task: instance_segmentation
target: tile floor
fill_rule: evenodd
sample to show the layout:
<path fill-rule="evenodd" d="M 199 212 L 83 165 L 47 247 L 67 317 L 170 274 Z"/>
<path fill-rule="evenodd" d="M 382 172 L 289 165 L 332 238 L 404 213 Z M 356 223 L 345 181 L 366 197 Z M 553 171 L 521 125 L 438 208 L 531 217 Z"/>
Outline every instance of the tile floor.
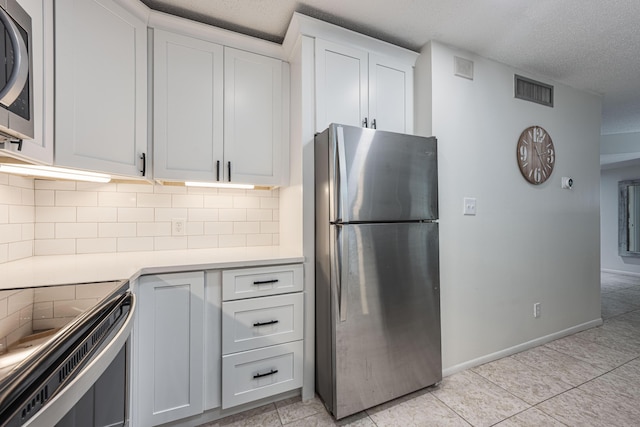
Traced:
<path fill-rule="evenodd" d="M 498 426 L 502 427 L 545 426 L 640 426 L 640 277 L 602 273 L 602 308 L 603 326 L 578 333 L 549 343 L 445 378 L 440 385 L 411 394 L 337 422 L 328 414 L 318 398 L 302 403 L 299 397 L 281 401 L 210 423 L 206 427 L 241 426 L 351 426 L 355 427 L 378 426 Z"/>

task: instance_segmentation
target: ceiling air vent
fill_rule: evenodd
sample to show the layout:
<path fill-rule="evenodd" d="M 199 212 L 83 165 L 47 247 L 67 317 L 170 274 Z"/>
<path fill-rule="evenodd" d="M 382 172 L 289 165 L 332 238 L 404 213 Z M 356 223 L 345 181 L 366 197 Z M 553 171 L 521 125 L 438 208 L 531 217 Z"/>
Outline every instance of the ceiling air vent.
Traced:
<path fill-rule="evenodd" d="M 521 99 L 552 107 L 554 101 L 553 94 L 554 90 L 553 86 L 517 75 L 515 75 L 514 83 L 515 97 Z"/>

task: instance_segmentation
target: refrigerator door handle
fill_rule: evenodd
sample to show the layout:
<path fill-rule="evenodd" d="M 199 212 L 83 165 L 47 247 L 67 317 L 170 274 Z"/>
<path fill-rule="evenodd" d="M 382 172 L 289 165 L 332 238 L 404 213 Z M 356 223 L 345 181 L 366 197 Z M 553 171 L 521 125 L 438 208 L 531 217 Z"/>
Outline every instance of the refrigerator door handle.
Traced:
<path fill-rule="evenodd" d="M 344 323 L 347 319 L 347 292 L 346 287 L 348 278 L 347 276 L 349 265 L 349 259 L 348 248 L 345 248 L 345 242 L 344 233 L 347 231 L 341 226 L 336 228 L 338 234 L 337 238 L 339 243 L 339 250 L 340 258 L 337 264 L 338 266 L 339 278 L 338 276 L 337 281 L 340 285 L 338 289 L 338 305 L 340 321 Z"/>
<path fill-rule="evenodd" d="M 338 169 L 338 183 L 339 193 L 337 202 L 338 202 L 340 218 L 342 222 L 347 223 L 349 222 L 348 206 L 347 208 L 346 203 L 348 199 L 348 191 L 346 165 L 346 158 L 345 143 L 344 130 L 342 126 L 336 126 L 337 133 Z"/>

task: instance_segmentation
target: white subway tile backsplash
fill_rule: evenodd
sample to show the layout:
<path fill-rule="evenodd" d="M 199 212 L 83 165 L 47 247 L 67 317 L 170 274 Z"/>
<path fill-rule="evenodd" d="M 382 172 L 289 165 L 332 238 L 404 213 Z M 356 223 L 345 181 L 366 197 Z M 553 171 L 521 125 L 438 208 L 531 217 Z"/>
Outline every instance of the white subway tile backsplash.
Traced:
<path fill-rule="evenodd" d="M 34 289 L 28 289 L 23 292 L 18 292 L 11 295 L 7 298 L 7 311 L 8 315 L 18 312 L 33 303 L 34 297 Z"/>
<path fill-rule="evenodd" d="M 117 252 L 123 252 L 146 251 L 154 251 L 154 242 L 153 237 L 119 237 L 117 240 Z"/>
<path fill-rule="evenodd" d="M 279 207 L 279 199 L 277 198 L 269 198 L 265 197 L 260 199 L 260 208 L 265 209 L 278 209 Z"/>
<path fill-rule="evenodd" d="M 48 239 L 42 240 L 36 239 L 34 242 L 34 255 L 61 255 L 76 254 L 76 239 Z"/>
<path fill-rule="evenodd" d="M 117 238 L 97 238 L 87 239 L 81 238 L 83 239 L 77 239 L 76 252 L 79 254 L 104 253 L 110 253 L 117 252 Z"/>
<path fill-rule="evenodd" d="M 154 237 L 154 250 L 169 250 L 188 249 L 188 236 L 171 236 L 169 237 Z"/>
<path fill-rule="evenodd" d="M 0 203 L 0 224 L 5 224 L 9 222 L 9 205 L 1 205 Z"/>
<path fill-rule="evenodd" d="M 167 222 L 142 222 L 136 224 L 137 230 L 137 236 L 141 237 L 146 236 L 171 236 L 171 223 Z"/>
<path fill-rule="evenodd" d="M 55 223 L 35 223 L 35 234 L 34 239 L 51 239 L 55 238 Z"/>
<path fill-rule="evenodd" d="M 20 178 L 15 179 L 0 173 L 0 263 L 33 255 L 142 251 L 190 248 L 278 245 L 279 235 L 279 190 L 246 190 L 197 188 L 172 185 L 117 183 L 102 184 Z M 186 218 L 186 236 L 172 236 L 171 221 L 176 218 Z"/>
<path fill-rule="evenodd" d="M 77 218 L 76 213 L 76 207 L 43 207 L 35 206 L 35 222 L 76 222 Z"/>
<path fill-rule="evenodd" d="M 7 260 L 10 261 L 18 260 L 32 256 L 34 253 L 34 245 L 33 240 L 26 240 L 18 242 L 10 243 L 9 242 L 8 247 Z"/>
<path fill-rule="evenodd" d="M 204 222 L 198 221 L 192 222 L 194 221 L 188 221 L 186 225 L 186 235 L 189 236 L 193 236 L 204 235 Z"/>
<path fill-rule="evenodd" d="M 204 225 L 204 235 L 208 235 L 233 234 L 233 222 L 205 222 Z"/>
<path fill-rule="evenodd" d="M 236 234 L 256 234 L 260 232 L 260 222 L 234 222 L 233 233 Z"/>
<path fill-rule="evenodd" d="M 22 236 L 22 228 L 20 224 L 0 224 L 0 243 L 4 244 L 5 243 L 16 242 L 21 240 Z"/>
<path fill-rule="evenodd" d="M 137 230 L 136 223 L 98 223 L 98 237 L 102 238 L 107 237 L 135 237 L 137 234 Z"/>
<path fill-rule="evenodd" d="M 148 222 L 154 220 L 154 208 L 118 208 L 118 222 Z"/>
<path fill-rule="evenodd" d="M 53 318 L 53 301 L 46 301 L 44 302 L 40 302 L 34 303 L 33 312 L 33 318 L 34 320 L 46 318 Z"/>
<path fill-rule="evenodd" d="M 135 207 L 137 202 L 136 193 L 123 193 L 117 192 L 113 193 L 109 192 L 98 192 L 98 206 L 109 207 Z"/>
<path fill-rule="evenodd" d="M 155 222 L 163 222 L 170 221 L 175 218 L 187 218 L 188 210 L 187 208 L 155 208 Z"/>
<path fill-rule="evenodd" d="M 234 197 L 233 206 L 235 208 L 251 208 L 256 209 L 260 207 L 260 197 L 246 196 L 244 197 Z"/>
<path fill-rule="evenodd" d="M 9 205 L 9 223 L 20 223 L 18 224 L 27 223 L 33 223 L 35 219 L 35 209 L 33 205 Z"/>
<path fill-rule="evenodd" d="M 142 193 L 137 195 L 137 207 L 150 207 L 154 208 L 161 207 L 172 207 L 172 198 L 171 194 L 154 194 Z"/>
<path fill-rule="evenodd" d="M 118 208 L 114 207 L 77 207 L 77 222 L 118 222 Z"/>
<path fill-rule="evenodd" d="M 80 191 L 62 191 L 60 190 L 55 192 L 55 206 L 72 206 L 76 207 L 85 206 L 98 206 L 98 192 Z"/>
<path fill-rule="evenodd" d="M 273 243 L 272 235 L 268 234 L 249 234 L 245 237 L 247 237 L 247 246 L 271 246 Z"/>
<path fill-rule="evenodd" d="M 247 245 L 246 235 L 240 234 L 233 235 L 219 235 L 219 248 L 230 247 L 243 247 Z"/>
<path fill-rule="evenodd" d="M 59 223 L 55 225 L 55 236 L 57 239 L 61 238 L 63 239 L 72 238 L 76 239 L 81 238 L 94 238 L 98 237 L 98 223 Z"/>
<path fill-rule="evenodd" d="M 204 195 L 204 208 L 233 208 L 233 196 L 223 195 L 212 196 Z"/>
<path fill-rule="evenodd" d="M 247 209 L 247 221 L 271 221 L 273 218 L 273 211 L 270 209 Z"/>
<path fill-rule="evenodd" d="M 218 235 L 199 235 L 197 236 L 188 236 L 188 248 L 191 249 L 218 248 Z"/>
<path fill-rule="evenodd" d="M 193 194 L 183 195 L 177 194 L 172 196 L 172 206 L 175 208 L 203 208 L 204 204 L 204 196 L 201 194 Z"/>
<path fill-rule="evenodd" d="M 196 209 L 190 208 L 192 209 L 188 209 L 188 215 L 187 217 L 188 221 L 217 221 L 219 217 L 219 210 L 217 209 L 206 208 L 200 209 Z"/>
<path fill-rule="evenodd" d="M 267 221 L 265 222 L 261 222 L 260 225 L 260 233 L 265 234 L 270 234 L 279 233 L 279 222 L 275 221 Z"/>
<path fill-rule="evenodd" d="M 246 221 L 246 209 L 219 209 L 219 221 Z"/>

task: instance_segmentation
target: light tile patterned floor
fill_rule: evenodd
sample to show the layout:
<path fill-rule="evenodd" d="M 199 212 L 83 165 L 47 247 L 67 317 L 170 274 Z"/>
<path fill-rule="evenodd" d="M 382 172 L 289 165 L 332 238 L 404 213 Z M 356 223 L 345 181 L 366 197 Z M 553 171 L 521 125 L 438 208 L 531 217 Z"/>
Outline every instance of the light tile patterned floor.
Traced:
<path fill-rule="evenodd" d="M 304 403 L 298 398 L 285 400 L 210 423 L 206 427 L 273 426 L 348 426 L 357 427 L 378 426 L 498 426 L 502 427 L 577 426 L 615 427 L 640 425 L 640 277 L 602 273 L 602 316 L 605 321 L 603 326 L 585 331 L 445 378 L 440 386 L 425 389 L 336 422 L 326 411 L 318 398 Z"/>

